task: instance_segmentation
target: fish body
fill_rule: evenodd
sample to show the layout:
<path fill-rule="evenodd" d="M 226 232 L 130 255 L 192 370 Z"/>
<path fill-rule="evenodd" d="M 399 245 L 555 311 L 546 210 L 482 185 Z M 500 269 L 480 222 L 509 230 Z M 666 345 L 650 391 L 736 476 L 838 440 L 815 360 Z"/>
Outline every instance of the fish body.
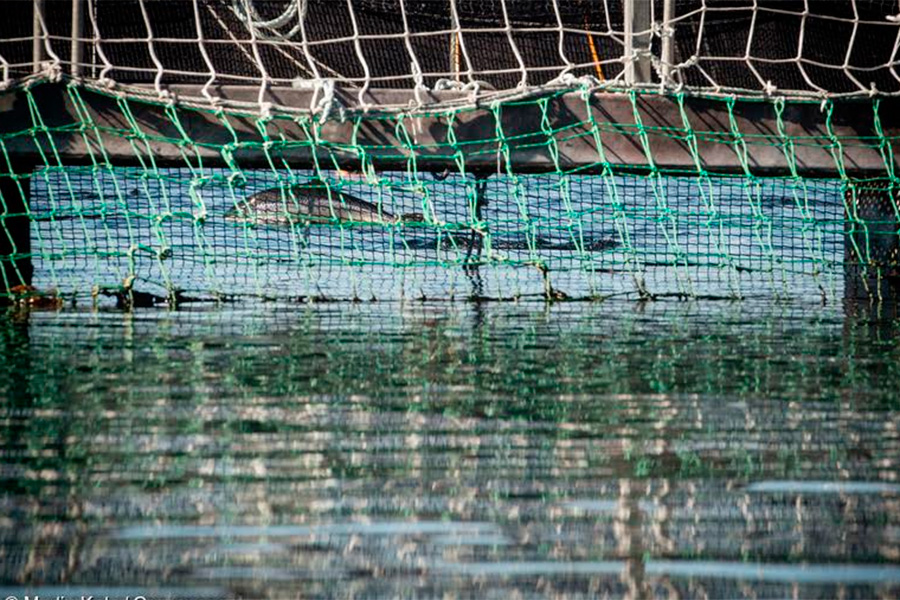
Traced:
<path fill-rule="evenodd" d="M 329 189 L 323 181 L 314 179 L 306 183 L 295 185 L 288 188 L 270 188 L 252 195 L 225 214 L 227 220 L 256 225 L 281 226 L 299 224 L 303 225 L 337 223 L 371 223 L 385 225 L 426 221 L 420 213 L 396 215 L 372 203 L 333 189 Z M 522 233 L 493 235 L 491 248 L 509 250 L 536 250 L 598 252 L 606 251 L 617 246 L 616 242 L 608 238 L 587 236 L 578 244 L 566 237 L 554 238 L 538 235 L 530 238 Z M 439 237 L 423 236 L 411 233 L 403 241 L 409 249 L 438 249 L 470 251 L 483 245 L 483 236 L 472 230 L 450 231 Z"/>
<path fill-rule="evenodd" d="M 226 213 L 226 219 L 260 225 L 282 225 L 339 222 L 378 223 L 384 224 L 405 221 L 422 221 L 421 215 L 412 214 L 399 217 L 369 202 L 327 187 L 322 181 L 315 181 L 292 186 L 284 190 L 280 188 L 271 188 L 254 194 Z"/>
<path fill-rule="evenodd" d="M 619 246 L 615 240 L 605 237 L 585 236 L 579 245 L 569 238 L 552 238 L 539 235 L 533 237 L 520 233 L 496 234 L 491 237 L 490 245 L 493 250 L 540 251 L 582 252 L 587 253 L 608 251 Z M 447 250 L 466 251 L 483 247 L 485 243 L 483 236 L 472 231 L 457 231 L 453 232 L 445 232 L 441 237 L 427 236 L 406 237 L 405 243 L 409 249 L 420 250 Z"/>

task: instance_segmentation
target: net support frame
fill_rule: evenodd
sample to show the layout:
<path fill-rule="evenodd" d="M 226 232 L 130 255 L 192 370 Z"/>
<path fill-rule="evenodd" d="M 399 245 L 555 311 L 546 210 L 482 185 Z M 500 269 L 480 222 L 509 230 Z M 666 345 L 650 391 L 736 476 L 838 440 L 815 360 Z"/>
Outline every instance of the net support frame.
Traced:
<path fill-rule="evenodd" d="M 625 57 L 625 85 L 632 86 L 639 84 L 646 84 L 652 82 L 652 63 L 650 58 L 651 25 L 653 21 L 653 0 L 624 0 L 624 22 L 625 28 L 624 35 Z"/>
<path fill-rule="evenodd" d="M 224 112 L 216 103 L 183 106 L 181 119 L 188 131 L 204 134 L 192 150 L 211 164 L 227 164 L 218 145 L 246 138 L 249 142 L 236 144 L 244 165 L 266 166 L 267 158 L 263 149 L 248 140 L 257 135 L 259 120 L 276 126 L 283 137 L 294 141 L 283 157 L 299 168 L 313 164 L 312 147 L 322 160 L 336 159 L 352 168 L 360 156 L 352 147 L 373 148 L 368 157 L 378 169 L 404 164 L 414 152 L 418 169 L 437 172 L 457 166 L 456 144 L 465 148 L 467 166 L 482 171 L 503 171 L 505 161 L 517 172 L 601 173 L 608 168 L 622 172 L 644 173 L 657 169 L 694 176 L 699 167 L 713 174 L 808 177 L 888 177 L 884 143 L 900 138 L 900 127 L 883 123 L 897 108 L 894 99 L 879 99 L 877 116 L 870 100 L 783 103 L 756 99 L 706 99 L 683 95 L 610 94 L 585 91 L 560 92 L 460 111 L 412 112 L 403 116 L 351 107 L 360 96 L 335 90 L 336 101 L 345 106 L 340 117 L 323 121 L 315 116 L 289 113 L 258 114 L 259 88 L 250 85 L 214 88 L 215 96 L 245 109 Z M 174 106 L 172 98 L 202 93 L 198 85 L 169 85 L 170 102 L 159 102 L 152 86 L 146 86 L 147 98 L 137 99 L 106 89 L 86 89 L 75 82 L 37 85 L 0 94 L 0 115 L 18 126 L 32 121 L 28 97 L 41 106 L 49 138 L 62 159 L 76 164 L 90 153 L 79 126 L 87 115 L 96 124 L 98 141 L 112 160 L 127 164 L 135 158 L 128 134 L 136 133 L 150 141 L 156 159 L 162 163 L 182 161 L 181 134 L 168 114 Z M 317 91 L 270 87 L 262 102 L 290 106 L 306 105 Z M 361 100 L 369 105 L 413 102 L 412 91 L 369 89 Z M 7 151 L 23 159 L 40 160 L 40 150 L 34 139 L 19 135 L 6 139 Z M 426 93 L 435 102 L 448 103 L 467 94 L 451 90 Z M 140 132 L 131 132 L 120 111 L 124 102 L 132 112 Z M 415 133 L 413 144 L 398 136 L 397 122 L 405 122 Z M 78 89 L 85 106 L 76 106 L 69 91 Z M 599 125 L 602 154 L 590 127 Z M 315 139 L 308 138 L 307 126 L 315 128 Z M 646 147 L 634 142 L 646 138 Z M 505 144 L 507 154 L 497 148 Z"/>
<path fill-rule="evenodd" d="M 42 64 L 44 60 L 44 38 L 43 29 L 41 21 L 44 10 L 44 4 L 45 0 L 34 0 L 33 10 L 32 31 L 32 73 L 39 73 L 42 69 Z"/>

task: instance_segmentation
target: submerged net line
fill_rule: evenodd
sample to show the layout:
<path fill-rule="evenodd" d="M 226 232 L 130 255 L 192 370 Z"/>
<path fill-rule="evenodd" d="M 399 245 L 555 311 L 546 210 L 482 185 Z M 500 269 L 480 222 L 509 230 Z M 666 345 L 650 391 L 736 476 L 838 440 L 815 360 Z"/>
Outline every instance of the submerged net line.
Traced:
<path fill-rule="evenodd" d="M 35 289 L 69 298 L 104 297 L 176 302 L 247 297 L 307 300 L 434 299 L 601 299 L 615 296 L 696 298 L 797 297 L 832 300 L 896 275 L 898 230 L 893 176 L 861 181 L 848 176 L 842 165 L 842 144 L 863 143 L 888 150 L 895 140 L 882 132 L 868 140 L 831 140 L 837 177 L 817 180 L 796 175 L 777 177 L 721 173 L 704 166 L 698 156 L 693 170 L 651 165 L 636 174 L 611 162 L 604 152 L 607 130 L 623 131 L 620 124 L 591 121 L 581 124 L 598 146 L 593 167 L 558 165 L 552 172 L 524 173 L 502 157 L 520 149 L 499 126 L 492 138 L 469 148 L 447 133 L 454 167 L 439 173 L 418 169 L 418 161 L 434 148 L 419 147 L 410 131 L 401 147 L 328 139 L 330 124 L 313 116 L 247 115 L 253 126 L 238 133 L 236 114 L 167 105 L 162 111 L 174 135 L 168 138 L 135 119 L 146 102 L 111 93 L 117 112 L 98 122 L 87 108 L 98 94 L 72 81 L 65 91 L 82 120 L 54 127 L 38 97 L 41 85 L 23 91 L 31 121 L 0 134 L 0 183 L 5 182 L 0 230 L 13 240 L 16 228 L 28 227 L 31 248 L 2 256 L 6 289 L 13 288 L 19 262 L 30 261 Z M 637 126 L 626 130 L 634 143 L 651 149 L 653 138 L 677 136 L 689 145 L 706 136 L 729 148 L 775 143 L 790 163 L 809 138 L 758 139 L 740 134 Z M 215 118 L 232 136 L 231 143 L 212 143 L 185 128 L 193 111 Z M 58 136 L 64 133 L 89 139 L 81 165 L 67 164 Z M 353 132 L 385 119 L 398 131 L 405 132 L 403 115 L 360 113 L 353 118 Z M 40 162 L 21 172 L 12 149 L 26 143 L 39 150 Z M 553 149 L 571 129 L 557 130 L 546 120 L 542 138 L 528 142 Z M 314 151 L 311 168 L 292 166 L 289 156 L 303 145 Z M 109 156 L 114 144 L 126 144 L 133 154 L 129 167 Z M 279 135 L 286 124 L 299 125 L 309 134 L 303 140 Z M 242 166 L 242 158 L 250 149 L 263 153 L 265 165 Z M 158 161 L 166 145 L 179 149 L 179 160 Z M 487 172 L 477 160 L 485 153 L 500 160 Z M 878 99 L 859 106 L 879 115 Z M 16 191 L 29 202 L 16 211 Z M 209 151 L 222 159 L 207 167 Z M 540 105 L 546 98 L 517 101 Z"/>

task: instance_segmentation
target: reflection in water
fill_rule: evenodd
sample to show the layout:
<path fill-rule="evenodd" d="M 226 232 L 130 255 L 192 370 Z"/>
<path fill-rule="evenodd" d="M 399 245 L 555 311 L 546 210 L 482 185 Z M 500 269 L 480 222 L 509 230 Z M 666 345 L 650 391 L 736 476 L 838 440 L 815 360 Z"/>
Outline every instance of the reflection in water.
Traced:
<path fill-rule="evenodd" d="M 49 596 L 139 588 L 165 596 L 326 597 L 462 596 L 801 597 L 896 597 L 900 590 L 900 410 L 895 389 L 900 372 L 894 325 L 834 308 L 716 303 L 346 305 L 253 307 L 179 312 L 7 314 L 0 319 L 0 486 L 0 592 L 29 590 Z"/>

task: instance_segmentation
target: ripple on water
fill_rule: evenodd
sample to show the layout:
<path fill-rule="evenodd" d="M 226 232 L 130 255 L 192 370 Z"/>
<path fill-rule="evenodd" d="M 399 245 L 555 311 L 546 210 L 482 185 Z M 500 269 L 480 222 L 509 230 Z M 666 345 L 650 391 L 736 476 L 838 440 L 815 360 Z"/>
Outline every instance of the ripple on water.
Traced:
<path fill-rule="evenodd" d="M 896 597 L 900 592 L 898 569 L 900 419 L 895 382 L 900 380 L 895 322 L 852 318 L 835 306 L 608 302 L 600 304 L 440 305 L 262 305 L 251 309 L 34 314 L 0 319 L 0 474 L 0 582 L 32 581 L 42 596 L 160 589 L 163 597 L 235 596 L 508 597 L 680 596 L 685 597 Z"/>

